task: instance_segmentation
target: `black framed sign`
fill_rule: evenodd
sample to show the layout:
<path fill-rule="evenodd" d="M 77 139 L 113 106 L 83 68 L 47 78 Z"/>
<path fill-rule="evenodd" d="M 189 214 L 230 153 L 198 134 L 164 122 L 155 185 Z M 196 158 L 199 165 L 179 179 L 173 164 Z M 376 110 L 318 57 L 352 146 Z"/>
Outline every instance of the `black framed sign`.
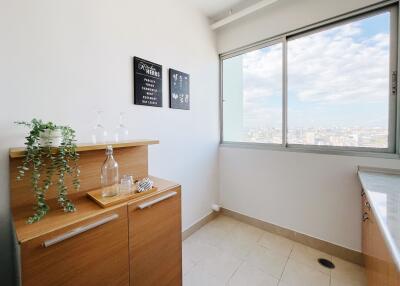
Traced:
<path fill-rule="evenodd" d="M 170 104 L 170 108 L 179 109 L 190 110 L 190 75 L 173 69 L 169 69 L 169 90 Z"/>
<path fill-rule="evenodd" d="M 134 104 L 141 105 L 151 106 L 162 107 L 162 65 L 156 64 L 152 62 L 136 57 L 134 57 Z"/>

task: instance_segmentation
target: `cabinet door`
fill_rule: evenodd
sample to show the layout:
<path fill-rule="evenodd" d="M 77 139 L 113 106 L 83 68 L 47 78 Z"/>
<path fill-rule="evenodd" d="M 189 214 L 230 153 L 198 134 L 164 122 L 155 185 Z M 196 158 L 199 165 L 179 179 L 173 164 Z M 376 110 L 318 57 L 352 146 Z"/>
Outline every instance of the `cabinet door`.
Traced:
<path fill-rule="evenodd" d="M 142 201 L 128 205 L 129 223 L 130 267 L 131 271 L 131 286 L 163 286 L 165 285 L 178 286 L 182 285 L 182 249 L 181 226 L 181 197 L 180 186 Z"/>
<path fill-rule="evenodd" d="M 376 219 L 366 199 L 364 199 L 364 206 L 365 220 L 363 223 L 363 250 L 365 261 L 365 265 L 367 274 L 368 286 L 400 286 L 399 274 L 388 249 L 379 227 L 378 227 Z"/>
<path fill-rule="evenodd" d="M 22 285 L 29 286 L 82 285 L 88 286 L 93 285 L 129 285 L 129 267 L 127 205 L 95 217 L 45 235 L 32 240 L 21 245 Z"/>

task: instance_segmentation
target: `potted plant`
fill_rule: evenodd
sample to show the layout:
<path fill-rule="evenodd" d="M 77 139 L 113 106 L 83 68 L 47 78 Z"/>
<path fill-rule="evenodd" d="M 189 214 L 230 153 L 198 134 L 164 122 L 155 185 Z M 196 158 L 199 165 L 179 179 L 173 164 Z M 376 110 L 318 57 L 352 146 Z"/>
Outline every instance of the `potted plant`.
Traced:
<path fill-rule="evenodd" d="M 50 209 L 46 201 L 46 193 L 54 182 L 56 182 L 57 196 L 57 200 L 60 206 L 67 212 L 74 212 L 76 209 L 74 205 L 68 198 L 67 194 L 68 190 L 65 184 L 65 178 L 67 174 L 73 177 L 73 186 L 76 191 L 80 187 L 78 162 L 79 156 L 76 150 L 75 130 L 67 126 L 58 126 L 51 122 L 44 123 L 40 120 L 34 119 L 29 122 L 15 122 L 17 124 L 26 126 L 30 128 L 30 132 L 26 139 L 26 153 L 22 163 L 18 168 L 18 173 L 17 180 L 21 180 L 25 175 L 27 171 L 31 171 L 31 183 L 36 202 L 34 207 L 35 213 L 26 221 L 30 224 L 39 221 Z M 54 176 L 57 179 L 53 180 Z"/>

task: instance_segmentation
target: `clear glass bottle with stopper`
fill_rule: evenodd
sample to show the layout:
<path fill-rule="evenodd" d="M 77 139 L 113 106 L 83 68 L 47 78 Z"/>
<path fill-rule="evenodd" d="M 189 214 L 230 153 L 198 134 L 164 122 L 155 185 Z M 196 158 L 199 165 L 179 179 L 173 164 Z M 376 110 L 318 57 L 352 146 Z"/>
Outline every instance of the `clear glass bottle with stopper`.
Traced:
<path fill-rule="evenodd" d="M 115 196 L 119 194 L 119 169 L 118 164 L 115 160 L 113 156 L 113 149 L 111 145 L 106 147 L 106 153 L 107 157 L 101 169 L 101 175 L 102 197 L 110 197 Z"/>

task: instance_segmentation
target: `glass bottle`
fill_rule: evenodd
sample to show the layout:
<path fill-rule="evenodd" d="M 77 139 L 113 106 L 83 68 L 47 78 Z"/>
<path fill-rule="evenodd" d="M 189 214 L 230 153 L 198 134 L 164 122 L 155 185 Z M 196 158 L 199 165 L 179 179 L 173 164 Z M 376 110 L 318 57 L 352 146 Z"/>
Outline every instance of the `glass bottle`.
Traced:
<path fill-rule="evenodd" d="M 115 160 L 113 156 L 113 149 L 110 144 L 106 149 L 106 153 L 107 157 L 101 169 L 101 175 L 102 197 L 110 197 L 118 195 L 119 191 L 119 169 L 118 164 Z"/>
<path fill-rule="evenodd" d="M 124 124 L 124 117 L 125 113 L 124 112 L 120 112 L 119 119 L 119 124 L 116 129 L 115 132 L 115 142 L 119 142 L 128 140 L 128 138 L 129 132 L 127 128 Z"/>
<path fill-rule="evenodd" d="M 104 111 L 97 111 L 97 121 L 92 131 L 92 143 L 95 144 L 104 144 L 106 141 L 107 136 L 107 132 L 101 123 L 101 116 L 103 112 Z"/>

